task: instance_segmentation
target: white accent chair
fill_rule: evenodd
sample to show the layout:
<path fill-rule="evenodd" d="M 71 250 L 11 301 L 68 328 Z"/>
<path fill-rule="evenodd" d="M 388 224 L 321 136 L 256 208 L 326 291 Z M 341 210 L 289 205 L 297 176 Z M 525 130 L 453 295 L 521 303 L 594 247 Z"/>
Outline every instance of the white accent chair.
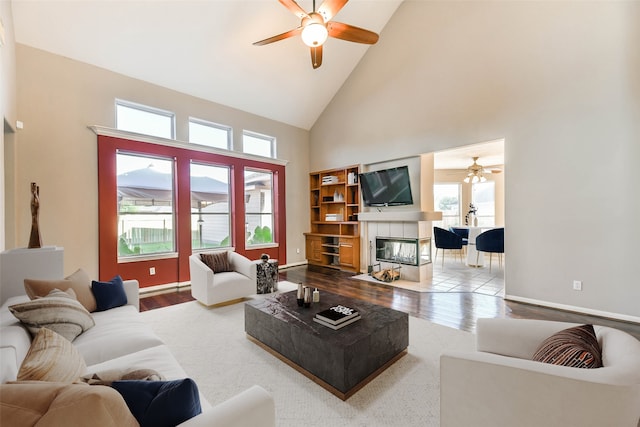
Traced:
<path fill-rule="evenodd" d="M 620 330 L 594 325 L 594 329 L 602 351 L 603 368 L 586 369 L 558 366 L 530 360 L 540 344 L 548 337 L 561 330 L 578 325 L 569 323 L 524 319 L 478 319 L 476 352 L 468 353 L 459 352 L 442 354 L 440 361 L 441 386 L 440 391 L 441 427 L 461 426 L 490 427 L 511 426 L 604 426 L 633 427 L 640 426 L 640 341 Z"/>
<path fill-rule="evenodd" d="M 229 262 L 233 271 L 215 273 L 200 259 L 200 253 L 192 254 L 189 258 L 191 286 L 191 293 L 194 298 L 203 304 L 209 306 L 243 298 L 256 293 L 256 264 L 252 261 L 242 255 L 231 250 L 227 251 Z"/>

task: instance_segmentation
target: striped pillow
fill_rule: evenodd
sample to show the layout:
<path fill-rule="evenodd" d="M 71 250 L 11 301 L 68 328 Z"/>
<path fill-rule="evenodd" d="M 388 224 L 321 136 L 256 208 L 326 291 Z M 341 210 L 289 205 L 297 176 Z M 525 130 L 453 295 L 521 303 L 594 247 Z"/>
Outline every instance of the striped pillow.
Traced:
<path fill-rule="evenodd" d="M 594 330 L 593 325 L 583 325 L 563 330 L 556 333 L 543 341 L 534 354 L 532 359 L 536 361 L 558 365 L 581 368 L 598 368 L 602 367 L 602 359 L 601 350 Z"/>
<path fill-rule="evenodd" d="M 233 271 L 233 270 L 228 259 L 228 254 L 225 250 L 224 252 L 204 253 L 200 253 L 201 260 L 212 270 L 216 273 Z"/>
<path fill-rule="evenodd" d="M 75 382 L 86 370 L 86 365 L 82 357 L 78 351 L 68 340 L 48 329 L 44 328 L 40 328 L 33 340 L 31 346 L 20 367 L 17 377 L 17 381 L 26 381 L 30 380 L 39 381 L 64 382 Z"/>
<path fill-rule="evenodd" d="M 79 335 L 95 325 L 93 318 L 90 314 L 82 305 L 82 304 L 68 294 L 57 289 L 53 289 L 46 297 L 38 298 L 28 302 L 13 305 L 9 307 L 10 312 L 27 327 L 33 336 L 41 329 L 39 328 L 47 328 L 61 335 L 70 341 L 72 341 Z"/>

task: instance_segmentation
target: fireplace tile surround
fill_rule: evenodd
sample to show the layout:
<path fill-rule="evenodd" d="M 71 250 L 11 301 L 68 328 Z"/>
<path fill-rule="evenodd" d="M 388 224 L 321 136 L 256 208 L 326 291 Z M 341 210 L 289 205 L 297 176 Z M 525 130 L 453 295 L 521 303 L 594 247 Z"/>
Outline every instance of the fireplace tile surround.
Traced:
<path fill-rule="evenodd" d="M 413 212 L 401 211 L 396 213 L 390 212 L 370 212 L 366 215 L 361 215 L 360 220 L 367 225 L 363 228 L 365 246 L 363 259 L 370 265 L 380 262 L 381 269 L 391 268 L 399 263 L 376 261 L 376 238 L 407 240 L 430 241 L 432 237 L 432 221 L 441 219 L 441 212 Z M 401 279 L 410 281 L 421 282 L 433 278 L 433 265 L 430 261 L 431 256 L 429 252 L 429 261 L 418 265 L 409 265 L 403 264 L 401 270 Z"/>

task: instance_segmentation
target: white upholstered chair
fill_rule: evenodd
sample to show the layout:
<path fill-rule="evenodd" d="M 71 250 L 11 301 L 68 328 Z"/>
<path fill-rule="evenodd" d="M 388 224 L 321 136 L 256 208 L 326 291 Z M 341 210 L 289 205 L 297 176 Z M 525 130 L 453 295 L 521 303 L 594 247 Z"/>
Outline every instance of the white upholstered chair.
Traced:
<path fill-rule="evenodd" d="M 440 361 L 441 381 L 440 398 L 442 427 L 461 426 L 582 426 L 640 426 L 640 341 L 620 330 L 594 325 L 595 333 L 602 351 L 603 368 L 585 369 L 559 366 L 530 360 L 538 347 L 546 338 L 561 330 L 578 325 L 569 323 L 523 319 L 478 319 L 476 352 L 467 353 L 460 352 L 443 354 Z"/>
<path fill-rule="evenodd" d="M 200 253 L 192 254 L 189 259 L 191 286 L 191 293 L 194 298 L 203 304 L 208 306 L 236 300 L 256 293 L 256 264 L 252 261 L 242 255 L 231 250 L 226 251 L 229 263 L 232 271 L 215 273 L 201 260 Z"/>

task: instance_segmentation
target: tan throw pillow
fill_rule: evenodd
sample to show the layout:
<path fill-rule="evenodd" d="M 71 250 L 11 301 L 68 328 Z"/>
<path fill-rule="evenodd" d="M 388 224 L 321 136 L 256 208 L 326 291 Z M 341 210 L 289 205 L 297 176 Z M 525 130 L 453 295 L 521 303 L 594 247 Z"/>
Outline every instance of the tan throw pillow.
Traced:
<path fill-rule="evenodd" d="M 593 326 L 589 324 L 570 328 L 560 331 L 545 339 L 533 355 L 532 360 L 547 363 L 571 367 L 584 368 L 598 368 L 602 367 L 602 358 L 601 351 Z"/>
<path fill-rule="evenodd" d="M 46 280 L 24 279 L 24 284 L 25 290 L 30 299 L 34 299 L 39 296 L 42 297 L 48 295 L 52 289 L 59 289 L 65 291 L 72 287 L 78 300 L 89 312 L 95 311 L 97 307 L 96 301 L 91 289 L 91 280 L 87 273 L 81 269 L 78 270 L 64 279 L 56 280 Z"/>
<path fill-rule="evenodd" d="M 82 374 L 86 371 L 86 365 L 83 358 L 77 350 L 68 340 L 56 333 L 46 328 L 41 328 L 35 336 L 22 364 L 17 375 L 17 380 L 22 381 L 32 380 L 39 381 L 62 382 L 73 382 L 79 379 Z"/>
<path fill-rule="evenodd" d="M 5 426 L 89 426 L 112 427 L 137 427 L 138 423 L 131 413 L 121 395 L 115 390 L 109 387 L 101 386 L 91 386 L 84 384 L 70 384 L 51 382 L 26 381 L 9 383 L 0 385 L 0 425 Z"/>
<path fill-rule="evenodd" d="M 228 259 L 228 255 L 226 251 L 223 252 L 205 253 L 200 254 L 201 260 L 215 273 L 233 271 L 230 264 Z"/>
<path fill-rule="evenodd" d="M 60 290 L 54 289 L 45 297 L 35 299 L 31 301 L 10 306 L 9 309 L 13 315 L 25 325 L 34 336 L 41 328 L 47 328 L 52 330 L 61 335 L 70 341 L 72 341 L 79 335 L 95 325 L 94 320 L 91 315 L 79 302 Z"/>

